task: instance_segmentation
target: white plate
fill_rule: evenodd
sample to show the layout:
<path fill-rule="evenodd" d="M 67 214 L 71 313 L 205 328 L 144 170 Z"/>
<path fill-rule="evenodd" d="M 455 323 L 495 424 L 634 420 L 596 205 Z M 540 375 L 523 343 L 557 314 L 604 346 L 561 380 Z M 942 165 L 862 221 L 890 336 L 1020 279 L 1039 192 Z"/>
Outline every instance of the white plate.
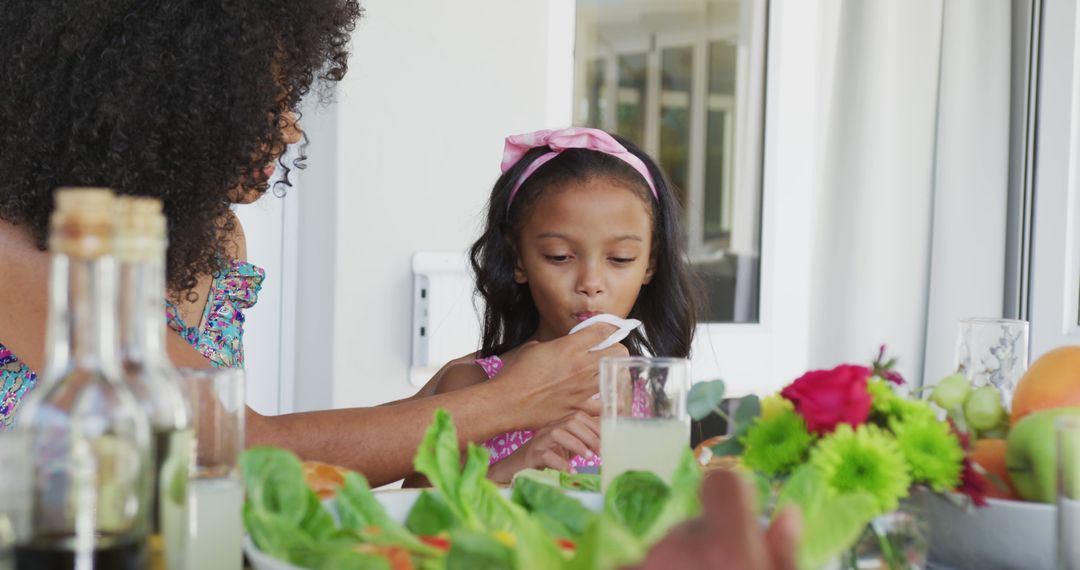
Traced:
<path fill-rule="evenodd" d="M 1048 504 L 994 499 L 988 499 L 990 506 L 965 511 L 937 494 L 930 493 L 926 504 L 930 536 L 929 558 L 936 567 L 989 570 L 1034 570 L 1054 568 L 1054 556 L 1056 525 L 1056 506 Z"/>
<path fill-rule="evenodd" d="M 419 496 L 421 489 L 389 489 L 373 492 L 392 519 L 400 523 L 404 523 L 410 510 Z M 248 535 L 244 537 L 244 551 L 254 570 L 305 570 L 274 558 L 260 551 L 255 545 Z M 603 495 L 599 493 L 567 490 L 562 490 L 565 494 L 578 500 L 588 509 L 598 513 L 603 510 Z M 322 502 L 324 506 L 336 517 L 335 503 L 332 498 Z M 511 489 L 504 488 L 499 491 L 506 497 L 510 497 Z"/>

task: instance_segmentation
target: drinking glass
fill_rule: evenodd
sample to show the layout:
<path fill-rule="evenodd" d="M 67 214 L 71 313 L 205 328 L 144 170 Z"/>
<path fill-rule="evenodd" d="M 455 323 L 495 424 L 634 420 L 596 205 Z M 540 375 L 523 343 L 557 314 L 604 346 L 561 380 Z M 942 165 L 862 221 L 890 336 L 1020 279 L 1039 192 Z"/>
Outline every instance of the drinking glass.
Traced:
<path fill-rule="evenodd" d="M 993 385 L 1001 391 L 1004 405 L 1008 406 L 1017 383 L 1026 371 L 1028 366 L 1029 324 L 1023 320 L 996 318 L 966 318 L 959 321 L 956 354 L 957 368 L 976 386 Z"/>
<path fill-rule="evenodd" d="M 604 489 L 621 473 L 631 470 L 653 471 L 668 483 L 690 441 L 690 421 L 686 406 L 686 399 L 690 384 L 690 368 L 687 359 L 668 358 L 620 357 L 602 359 L 600 365 L 600 383 L 602 406 L 601 431 L 601 482 Z"/>
<path fill-rule="evenodd" d="M 1059 570 L 1080 570 L 1080 417 L 1061 417 L 1056 422 L 1057 513 L 1057 536 L 1056 544 L 1057 566 Z"/>
<path fill-rule="evenodd" d="M 180 371 L 194 411 L 196 446 L 196 461 L 189 488 L 189 530 L 184 566 L 190 570 L 210 568 L 225 570 L 239 570 L 242 566 L 243 523 L 242 519 L 243 487 L 238 468 L 239 457 L 244 445 L 244 373 L 242 369 L 224 368 L 220 369 L 186 369 Z"/>
<path fill-rule="evenodd" d="M 27 538 L 30 519 L 32 473 L 29 455 L 28 432 L 0 431 L 0 570 L 12 570 L 14 566 L 14 547 L 19 541 Z"/>

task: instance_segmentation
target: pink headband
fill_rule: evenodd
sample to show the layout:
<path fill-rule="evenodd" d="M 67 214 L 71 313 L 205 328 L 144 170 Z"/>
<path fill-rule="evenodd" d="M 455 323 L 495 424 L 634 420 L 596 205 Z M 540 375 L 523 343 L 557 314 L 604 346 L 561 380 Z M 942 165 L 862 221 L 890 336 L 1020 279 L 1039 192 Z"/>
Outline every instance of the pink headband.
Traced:
<path fill-rule="evenodd" d="M 605 131 L 592 128 L 573 127 L 559 130 L 542 130 L 530 133 L 506 137 L 501 169 L 502 173 L 506 172 L 533 148 L 546 146 L 552 151 L 541 155 L 526 168 L 512 189 L 508 203 L 512 203 L 520 186 L 541 166 L 568 149 L 576 148 L 598 151 L 618 158 L 626 163 L 643 176 L 655 198 L 659 200 L 656 188 L 648 169 L 641 159 L 629 151 Z"/>

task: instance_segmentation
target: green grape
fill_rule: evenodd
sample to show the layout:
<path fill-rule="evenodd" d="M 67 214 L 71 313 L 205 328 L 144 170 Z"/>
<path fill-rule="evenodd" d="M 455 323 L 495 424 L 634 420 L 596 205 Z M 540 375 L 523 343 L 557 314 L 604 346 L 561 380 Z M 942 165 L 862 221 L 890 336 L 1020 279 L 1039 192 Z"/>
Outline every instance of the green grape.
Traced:
<path fill-rule="evenodd" d="M 971 427 L 981 431 L 990 430 L 998 426 L 1004 418 L 1004 410 L 1002 405 L 1000 392 L 994 386 L 983 386 L 971 392 L 964 404 L 964 413 L 966 421 Z"/>
<path fill-rule="evenodd" d="M 931 395 L 931 400 L 946 411 L 962 405 L 966 400 L 971 390 L 971 387 L 966 377 L 958 373 L 946 377 L 939 381 L 934 388 Z"/>

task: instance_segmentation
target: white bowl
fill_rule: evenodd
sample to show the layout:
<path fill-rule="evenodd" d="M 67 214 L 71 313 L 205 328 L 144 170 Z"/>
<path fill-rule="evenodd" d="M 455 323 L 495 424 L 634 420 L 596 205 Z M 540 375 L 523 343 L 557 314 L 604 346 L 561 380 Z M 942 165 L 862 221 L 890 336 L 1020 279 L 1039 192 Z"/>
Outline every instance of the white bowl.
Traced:
<path fill-rule="evenodd" d="M 420 489 L 390 489 L 373 492 L 392 519 L 403 524 L 420 494 Z M 249 536 L 245 536 L 243 546 L 253 570 L 306 570 L 267 555 L 258 549 Z M 563 490 L 565 494 L 576 499 L 583 504 L 586 508 L 595 512 L 600 512 L 603 508 L 603 495 L 599 493 L 568 490 Z M 322 503 L 336 519 L 336 502 L 332 499 L 328 499 Z M 509 497 L 512 490 L 505 488 L 499 490 L 504 496 Z"/>
<path fill-rule="evenodd" d="M 965 509 L 936 494 L 929 493 L 926 505 L 930 537 L 929 559 L 936 568 L 995 570 L 1026 570 L 1053 569 L 1055 565 L 1056 506 L 1049 504 L 993 499 L 988 499 L 989 507 Z"/>

